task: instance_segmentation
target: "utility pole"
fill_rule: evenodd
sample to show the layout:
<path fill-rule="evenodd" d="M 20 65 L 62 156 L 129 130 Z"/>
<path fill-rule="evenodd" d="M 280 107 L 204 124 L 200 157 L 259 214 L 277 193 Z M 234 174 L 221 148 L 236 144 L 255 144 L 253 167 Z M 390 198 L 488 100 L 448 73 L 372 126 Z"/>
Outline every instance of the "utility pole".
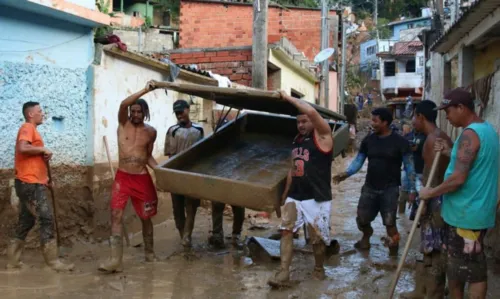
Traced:
<path fill-rule="evenodd" d="M 252 87 L 267 90 L 267 81 L 268 73 L 267 75 L 268 36 L 267 32 L 268 30 L 267 20 L 268 16 L 268 0 L 255 0 L 253 3 L 253 24 L 252 63 Z"/>
<path fill-rule="evenodd" d="M 340 95 L 341 93 L 340 99 L 341 99 L 340 103 L 339 112 L 340 114 L 344 114 L 345 96 L 346 74 L 346 52 L 347 50 L 346 43 L 347 37 L 346 39 L 347 31 L 347 22 L 342 18 L 342 55 L 341 74 Z"/>
<path fill-rule="evenodd" d="M 329 24 L 328 19 L 329 9 L 328 5 L 327 0 L 322 0 L 322 14 L 321 18 L 322 22 L 321 39 L 321 51 L 329 47 Z M 324 104 L 327 109 L 329 106 L 329 59 L 326 59 L 322 64 L 322 87 L 324 94 Z"/>

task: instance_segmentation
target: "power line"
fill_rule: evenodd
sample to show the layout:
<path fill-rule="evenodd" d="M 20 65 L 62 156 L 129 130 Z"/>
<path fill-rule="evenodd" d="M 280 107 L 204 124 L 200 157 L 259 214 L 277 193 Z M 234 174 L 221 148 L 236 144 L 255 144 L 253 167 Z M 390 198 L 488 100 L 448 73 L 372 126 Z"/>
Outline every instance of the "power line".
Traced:
<path fill-rule="evenodd" d="M 45 50 L 57 47 L 72 42 L 81 38 L 88 35 L 88 33 L 85 33 L 75 38 L 56 44 L 49 46 L 36 49 L 24 50 L 10 50 L 4 51 L 6 50 L 0 50 L 0 53 L 21 53 L 38 51 Z M 27 42 L 27 41 L 12 39 L 0 39 L 0 40 L 7 41 L 20 41 Z"/>

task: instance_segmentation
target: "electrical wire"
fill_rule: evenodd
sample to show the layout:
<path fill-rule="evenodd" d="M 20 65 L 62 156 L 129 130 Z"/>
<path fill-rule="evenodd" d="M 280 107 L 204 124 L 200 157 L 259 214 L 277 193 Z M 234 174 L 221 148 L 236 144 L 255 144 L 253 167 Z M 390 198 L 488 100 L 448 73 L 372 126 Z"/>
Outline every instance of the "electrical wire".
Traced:
<path fill-rule="evenodd" d="M 53 48 L 66 44 L 70 43 L 88 35 L 88 32 L 77 37 L 60 43 L 45 47 L 35 49 L 25 50 L 17 50 L 19 51 L 14 50 L 10 50 L 4 51 L 6 50 L 0 50 L 0 53 L 22 53 L 38 51 L 45 50 Z M 22 41 L 22 40 L 2 39 L 0 39 L 0 40 L 9 41 Z"/>

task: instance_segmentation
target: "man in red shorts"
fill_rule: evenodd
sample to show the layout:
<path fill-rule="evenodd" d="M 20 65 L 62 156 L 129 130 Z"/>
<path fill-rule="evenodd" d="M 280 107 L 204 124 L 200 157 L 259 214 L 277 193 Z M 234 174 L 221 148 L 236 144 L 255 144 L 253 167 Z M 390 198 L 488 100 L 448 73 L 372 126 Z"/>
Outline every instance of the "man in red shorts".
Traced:
<path fill-rule="evenodd" d="M 150 119 L 149 108 L 145 100 L 140 97 L 156 88 L 154 81 L 149 81 L 145 88 L 126 98 L 120 105 L 118 116 L 119 123 L 118 130 L 119 166 L 112 189 L 111 209 L 112 231 L 110 239 L 111 251 L 111 257 L 107 262 L 100 265 L 99 270 L 108 273 L 118 272 L 122 270 L 123 245 L 122 240 L 122 223 L 123 213 L 130 196 L 137 215 L 141 218 L 145 252 L 145 260 L 150 263 L 156 259 L 153 248 L 153 225 L 151 219 L 157 212 L 157 198 L 156 189 L 146 166 L 153 168 L 158 164 L 152 156 L 152 152 L 157 133 L 154 128 L 143 122 Z"/>

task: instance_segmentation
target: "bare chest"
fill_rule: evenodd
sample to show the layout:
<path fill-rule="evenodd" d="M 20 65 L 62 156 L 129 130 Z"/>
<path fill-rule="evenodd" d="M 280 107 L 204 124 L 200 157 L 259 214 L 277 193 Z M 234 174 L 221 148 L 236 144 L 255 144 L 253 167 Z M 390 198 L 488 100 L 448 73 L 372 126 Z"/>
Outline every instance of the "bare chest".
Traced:
<path fill-rule="evenodd" d="M 129 127 L 118 128 L 118 139 L 119 145 L 121 149 L 134 149 L 147 148 L 151 138 L 149 132 L 144 128 L 135 128 L 133 126 Z"/>

